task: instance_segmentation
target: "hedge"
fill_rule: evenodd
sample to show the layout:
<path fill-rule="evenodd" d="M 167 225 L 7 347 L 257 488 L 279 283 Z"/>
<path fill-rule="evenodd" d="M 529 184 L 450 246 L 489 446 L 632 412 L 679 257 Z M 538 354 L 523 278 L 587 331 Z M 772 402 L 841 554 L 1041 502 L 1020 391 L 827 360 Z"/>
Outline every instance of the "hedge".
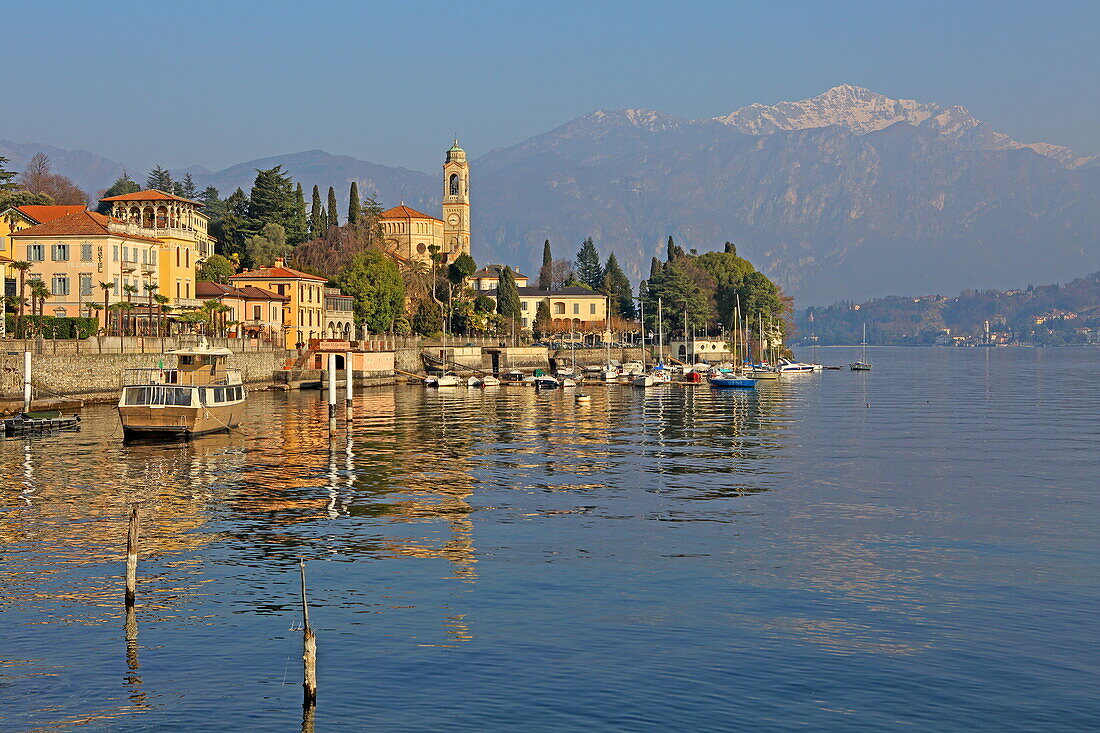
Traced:
<path fill-rule="evenodd" d="M 24 315 L 22 319 L 24 335 L 28 337 L 36 337 L 50 339 L 84 339 L 97 334 L 99 329 L 99 322 L 97 318 L 77 317 L 67 317 Z M 15 336 L 15 314 L 6 314 L 6 331 L 9 336 Z"/>

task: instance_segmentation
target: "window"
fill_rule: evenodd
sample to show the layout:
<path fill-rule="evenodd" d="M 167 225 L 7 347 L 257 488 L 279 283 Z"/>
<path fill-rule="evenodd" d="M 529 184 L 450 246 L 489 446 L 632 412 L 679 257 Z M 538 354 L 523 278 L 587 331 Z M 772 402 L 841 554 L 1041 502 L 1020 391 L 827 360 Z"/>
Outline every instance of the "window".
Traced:
<path fill-rule="evenodd" d="M 115 263 L 119 261 L 119 245 L 113 245 L 112 252 L 112 259 Z"/>
<path fill-rule="evenodd" d="M 44 261 L 44 245 L 38 244 L 32 244 L 27 246 L 27 260 L 33 262 L 39 262 Z"/>
<path fill-rule="evenodd" d="M 53 261 L 69 261 L 69 246 L 66 244 L 59 243 L 52 245 L 51 254 Z"/>
<path fill-rule="evenodd" d="M 554 314 L 565 314 L 565 304 L 561 302 L 554 303 Z"/>
<path fill-rule="evenodd" d="M 285 287 L 287 287 L 283 284 L 279 284 L 277 285 L 276 286 L 276 290 L 277 294 L 281 295 L 285 295 Z"/>
<path fill-rule="evenodd" d="M 253 320 L 259 321 L 262 317 L 262 305 L 254 305 L 253 312 Z"/>
<path fill-rule="evenodd" d="M 130 251 L 128 246 L 123 246 L 122 251 L 122 258 L 123 262 L 129 261 L 130 257 Z"/>
<path fill-rule="evenodd" d="M 179 247 L 175 247 L 176 262 L 176 266 L 179 267 L 180 265 L 180 251 Z"/>
<path fill-rule="evenodd" d="M 522 326 L 526 328 L 527 326 L 528 328 L 528 320 L 527 318 L 523 318 L 522 321 Z"/>
<path fill-rule="evenodd" d="M 529 310 L 529 302 L 525 300 L 521 303 L 521 308 L 524 312 L 525 311 Z"/>
<path fill-rule="evenodd" d="M 66 276 L 55 275 L 52 280 L 51 291 L 54 296 L 67 296 L 70 290 L 69 283 L 69 278 Z"/>
<path fill-rule="evenodd" d="M 592 303 L 594 304 L 590 304 L 590 314 L 596 314 L 597 310 L 596 308 L 596 304 Z"/>
<path fill-rule="evenodd" d="M 157 250 L 151 249 L 149 252 L 149 264 L 155 266 L 157 263 Z"/>
<path fill-rule="evenodd" d="M 147 264 L 147 250 L 143 249 L 141 251 L 141 263 L 143 264 Z"/>
<path fill-rule="evenodd" d="M 574 303 L 573 306 L 573 314 L 579 314 L 580 310 L 579 309 L 579 303 Z"/>
<path fill-rule="evenodd" d="M 454 196 L 460 195 L 460 179 L 457 173 L 450 175 L 449 182 L 449 195 Z"/>
<path fill-rule="evenodd" d="M 89 243 L 83 243 L 81 246 L 81 261 L 92 261 L 93 257 L 92 250 L 92 245 Z"/>
<path fill-rule="evenodd" d="M 91 274 L 83 273 L 79 275 L 79 290 L 81 296 L 88 296 L 92 294 L 93 290 L 93 279 Z"/>

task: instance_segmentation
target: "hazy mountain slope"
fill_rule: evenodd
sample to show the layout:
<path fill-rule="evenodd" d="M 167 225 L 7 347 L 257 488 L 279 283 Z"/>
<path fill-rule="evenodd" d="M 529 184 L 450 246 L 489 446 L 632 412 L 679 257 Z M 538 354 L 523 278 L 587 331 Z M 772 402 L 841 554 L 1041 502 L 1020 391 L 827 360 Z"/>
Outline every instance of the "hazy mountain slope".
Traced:
<path fill-rule="evenodd" d="M 40 152 L 44 153 L 51 159 L 53 171 L 67 176 L 73 180 L 76 185 L 93 197 L 113 183 L 122 173 L 124 169 L 122 165 L 114 161 L 94 153 L 82 150 L 67 150 L 41 143 L 16 143 L 0 139 L 0 157 L 9 158 L 8 170 L 22 171 L 31 157 Z M 135 176 L 134 172 L 130 171 L 131 176 Z"/>

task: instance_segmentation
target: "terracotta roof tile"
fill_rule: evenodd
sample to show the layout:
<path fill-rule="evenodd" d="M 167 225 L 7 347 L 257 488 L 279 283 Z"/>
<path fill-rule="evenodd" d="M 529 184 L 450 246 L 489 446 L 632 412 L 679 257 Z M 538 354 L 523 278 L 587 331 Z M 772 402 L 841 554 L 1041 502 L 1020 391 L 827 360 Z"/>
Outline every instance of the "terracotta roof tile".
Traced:
<path fill-rule="evenodd" d="M 406 219 L 410 218 L 417 219 L 428 219 L 438 221 L 442 221 L 431 216 L 418 211 L 403 204 L 381 212 L 380 219 Z"/>
<path fill-rule="evenodd" d="M 86 207 L 82 205 L 27 205 L 16 207 L 16 209 L 38 223 L 42 224 L 72 213 L 77 213 L 86 210 Z"/>
<path fill-rule="evenodd" d="M 107 202 L 120 201 L 155 201 L 159 200 L 172 201 L 177 201 L 191 203 L 200 206 L 204 205 L 200 202 L 173 195 L 157 189 L 149 189 L 133 193 L 100 199 Z"/>
<path fill-rule="evenodd" d="M 159 239 L 117 231 L 111 231 L 107 224 L 114 224 L 124 227 L 129 226 L 120 220 L 91 211 L 81 210 L 10 234 L 11 238 L 38 238 L 80 236 L 97 236 L 108 235 L 161 244 Z"/>
<path fill-rule="evenodd" d="M 286 265 L 277 264 L 271 267 L 262 267 L 251 270 L 247 270 L 231 276 L 229 280 L 268 279 L 305 279 L 323 282 L 327 282 L 326 278 L 316 276 L 284 266 Z"/>
<path fill-rule="evenodd" d="M 195 285 L 196 297 L 203 298 L 235 297 L 250 300 L 261 300 L 290 301 L 289 297 L 252 286 L 243 286 L 237 287 L 209 281 L 198 281 Z"/>

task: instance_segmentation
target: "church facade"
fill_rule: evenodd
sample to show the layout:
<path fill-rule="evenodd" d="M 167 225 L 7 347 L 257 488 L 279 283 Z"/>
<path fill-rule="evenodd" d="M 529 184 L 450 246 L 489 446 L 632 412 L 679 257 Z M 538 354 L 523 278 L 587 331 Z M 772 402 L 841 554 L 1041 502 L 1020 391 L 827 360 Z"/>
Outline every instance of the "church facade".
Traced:
<path fill-rule="evenodd" d="M 460 254 L 470 254 L 470 218 L 469 167 L 465 152 L 456 142 L 447 153 L 443 168 L 442 220 L 402 204 L 382 212 L 380 219 L 384 244 L 391 253 L 406 261 L 431 263 L 432 252 L 439 252 L 445 264 L 453 262 Z"/>

